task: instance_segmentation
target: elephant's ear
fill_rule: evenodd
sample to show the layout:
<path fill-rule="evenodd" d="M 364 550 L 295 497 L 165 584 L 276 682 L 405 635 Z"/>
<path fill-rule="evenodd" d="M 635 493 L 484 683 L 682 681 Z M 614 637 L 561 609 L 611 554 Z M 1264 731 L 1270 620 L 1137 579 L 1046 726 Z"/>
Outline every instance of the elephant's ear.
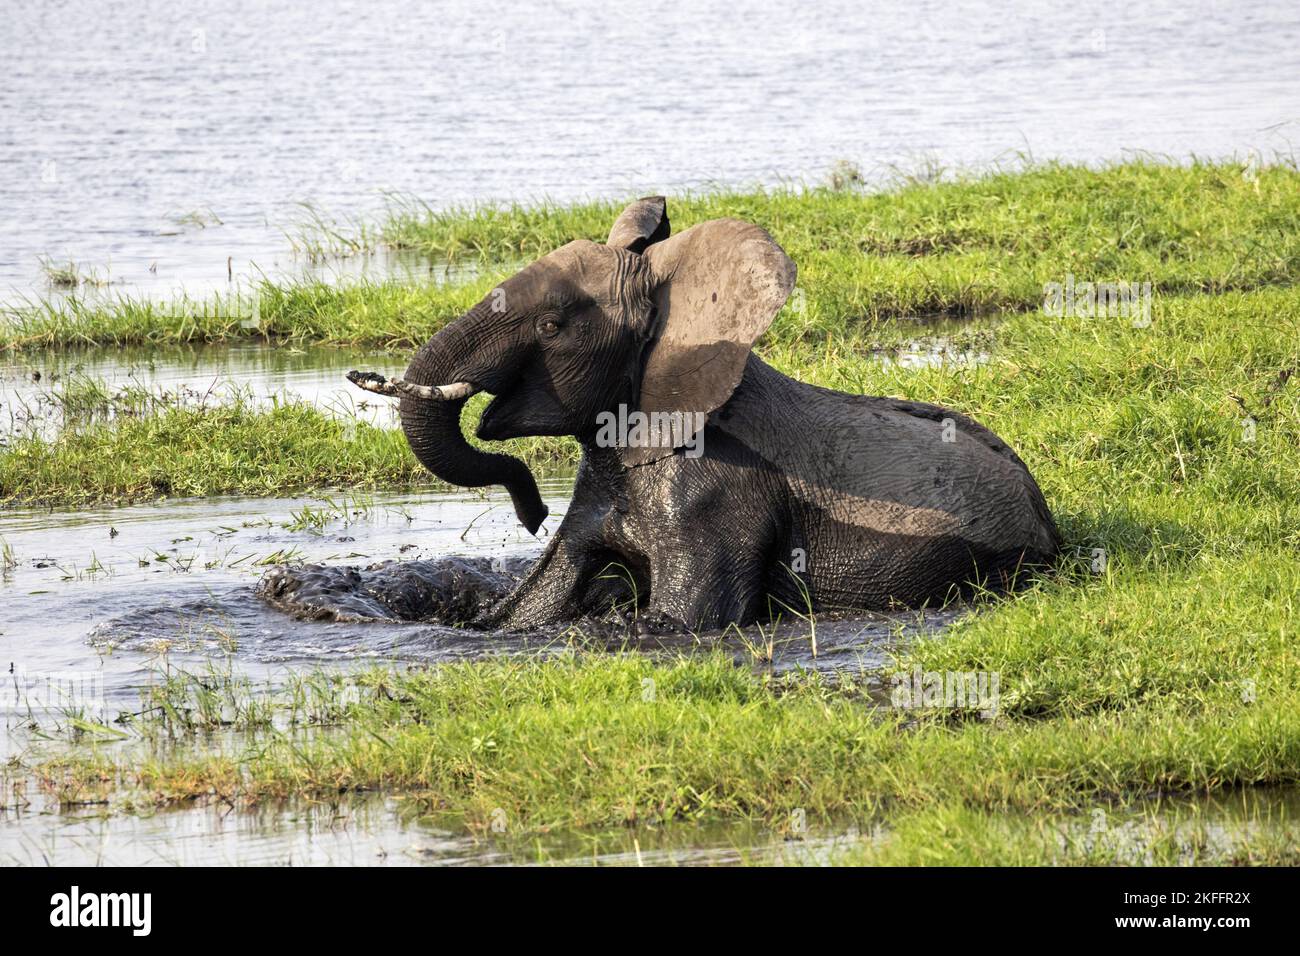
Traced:
<path fill-rule="evenodd" d="M 665 196 L 652 196 L 642 198 L 627 206 L 614 223 L 607 241 L 608 246 L 625 249 L 640 254 L 649 246 L 668 238 L 671 227 L 667 214 Z"/>
<path fill-rule="evenodd" d="M 762 227 L 736 220 L 723 219 L 702 223 L 649 248 L 645 254 L 651 273 L 651 294 L 657 313 L 653 342 L 642 373 L 639 404 L 642 413 L 680 413 L 688 426 L 677 446 L 688 445 L 704 416 L 723 405 L 740 382 L 753 343 L 767 328 L 795 286 L 796 265 Z M 643 463 L 672 453 L 672 448 L 627 448 L 622 458 L 629 464 Z"/>

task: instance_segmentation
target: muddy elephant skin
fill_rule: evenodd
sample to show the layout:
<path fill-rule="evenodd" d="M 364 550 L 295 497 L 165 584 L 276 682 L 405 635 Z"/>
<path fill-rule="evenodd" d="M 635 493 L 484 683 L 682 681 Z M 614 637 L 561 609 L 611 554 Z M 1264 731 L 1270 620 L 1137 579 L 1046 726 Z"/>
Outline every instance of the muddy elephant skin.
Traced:
<path fill-rule="evenodd" d="M 701 630 L 796 612 L 934 606 L 978 588 L 1006 589 L 1054 560 L 1060 543 L 1053 519 L 1034 479 L 1015 452 L 991 432 L 956 411 L 912 401 L 841 393 L 796 381 L 763 362 L 751 349 L 794 289 L 796 267 L 765 230 L 740 220 L 714 220 L 671 236 L 665 201 L 651 196 L 633 204 L 617 219 L 607 243 L 571 242 L 514 275 L 421 348 L 401 381 L 352 373 L 357 384 L 400 397 L 402 426 L 416 456 L 435 476 L 459 486 L 505 485 L 520 520 L 534 534 L 547 515 L 532 476 L 519 459 L 474 448 L 463 439 L 459 420 L 466 397 L 481 390 L 494 396 L 477 425 L 479 438 L 502 441 L 528 435 L 573 435 L 584 449 L 572 502 L 541 556 L 512 591 L 472 617 L 472 626 L 514 630 L 555 624 L 621 607 L 657 627 Z"/>

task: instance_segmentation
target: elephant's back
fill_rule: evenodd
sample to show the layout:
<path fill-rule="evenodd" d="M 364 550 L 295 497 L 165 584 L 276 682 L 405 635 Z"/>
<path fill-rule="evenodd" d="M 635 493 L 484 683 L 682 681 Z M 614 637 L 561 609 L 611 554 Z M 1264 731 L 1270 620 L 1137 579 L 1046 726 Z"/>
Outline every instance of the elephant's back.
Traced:
<path fill-rule="evenodd" d="M 1004 555 L 1024 555 L 1034 564 L 1052 560 L 1060 546 L 1056 528 L 1040 489 L 1016 452 L 996 434 L 964 415 L 936 405 L 895 398 L 850 395 L 795 381 L 765 366 L 752 369 L 728 408 L 722 426 L 767 460 L 785 478 L 792 507 L 812 548 L 824 548 L 832 560 L 826 564 L 849 570 L 871 564 L 878 553 L 879 577 L 901 580 L 943 576 L 949 555 L 968 566 L 973 558 L 997 565 Z M 933 566 L 933 576 L 907 564 L 912 561 Z"/>

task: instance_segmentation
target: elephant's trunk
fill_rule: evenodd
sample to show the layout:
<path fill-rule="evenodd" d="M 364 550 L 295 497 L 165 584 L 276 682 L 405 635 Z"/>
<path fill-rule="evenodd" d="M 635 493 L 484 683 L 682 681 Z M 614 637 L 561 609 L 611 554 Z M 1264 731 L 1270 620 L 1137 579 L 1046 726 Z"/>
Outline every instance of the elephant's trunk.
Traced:
<path fill-rule="evenodd" d="M 460 416 L 468 396 L 440 400 L 403 395 L 400 401 L 400 417 L 403 431 L 418 460 L 439 479 L 461 487 L 479 487 L 497 484 L 505 486 L 512 498 L 517 518 L 534 535 L 548 513 L 532 475 L 521 461 L 511 456 L 484 452 L 471 446 L 466 440 L 460 426 Z M 406 382 L 419 386 L 437 386 L 467 380 L 479 387 L 490 387 L 490 383 L 472 378 L 475 352 L 473 312 L 444 328 L 417 352 L 404 376 Z"/>

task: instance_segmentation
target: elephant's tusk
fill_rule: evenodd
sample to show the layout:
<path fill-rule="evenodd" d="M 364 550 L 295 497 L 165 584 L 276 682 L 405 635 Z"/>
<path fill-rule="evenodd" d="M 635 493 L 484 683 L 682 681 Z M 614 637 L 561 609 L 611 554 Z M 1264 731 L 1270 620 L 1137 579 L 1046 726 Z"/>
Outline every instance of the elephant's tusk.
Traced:
<path fill-rule="evenodd" d="M 468 382 L 458 382 L 437 386 L 426 386 L 410 384 L 398 378 L 390 379 L 376 373 L 353 370 L 347 373 L 347 379 L 359 388 L 379 394 L 394 397 L 406 396 L 412 398 L 437 401 L 453 401 L 467 398 L 477 393 L 480 388 Z"/>

